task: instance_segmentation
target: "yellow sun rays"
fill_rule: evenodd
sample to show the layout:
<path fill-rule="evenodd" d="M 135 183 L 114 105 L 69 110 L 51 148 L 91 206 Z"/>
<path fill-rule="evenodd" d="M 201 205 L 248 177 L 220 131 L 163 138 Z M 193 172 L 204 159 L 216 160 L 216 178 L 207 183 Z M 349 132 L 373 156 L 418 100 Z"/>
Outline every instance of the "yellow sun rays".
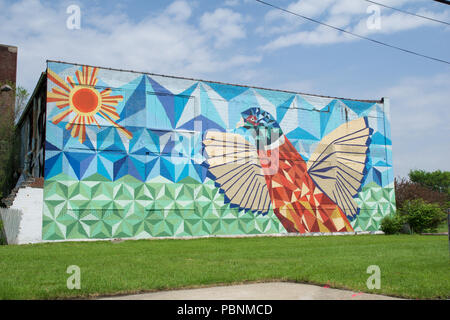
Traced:
<path fill-rule="evenodd" d="M 52 118 L 52 123 L 57 124 L 71 114 L 75 115 L 65 126 L 66 130 L 71 130 L 71 137 L 78 137 L 80 143 L 84 143 L 86 136 L 86 125 L 90 125 L 94 124 L 101 128 L 95 116 L 100 116 L 122 132 L 128 139 L 132 138 L 132 133 L 120 125 L 116 122 L 120 117 L 116 110 L 118 103 L 123 100 L 123 96 L 119 95 L 111 95 L 112 91 L 110 88 L 105 89 L 100 92 L 96 89 L 98 68 L 86 66 L 83 66 L 81 71 L 77 70 L 75 74 L 76 81 L 68 75 L 65 81 L 50 69 L 47 70 L 47 76 L 50 81 L 57 85 L 51 89 L 47 94 L 47 102 L 54 102 L 61 112 Z"/>

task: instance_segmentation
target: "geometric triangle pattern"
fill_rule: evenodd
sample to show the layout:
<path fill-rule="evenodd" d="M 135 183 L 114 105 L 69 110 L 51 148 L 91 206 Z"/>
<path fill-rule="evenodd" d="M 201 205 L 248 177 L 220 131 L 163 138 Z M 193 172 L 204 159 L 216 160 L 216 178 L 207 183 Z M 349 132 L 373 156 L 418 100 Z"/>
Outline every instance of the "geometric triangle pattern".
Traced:
<path fill-rule="evenodd" d="M 218 235 L 273 234 L 287 233 L 271 209 L 267 215 L 258 215 L 235 208 L 230 208 L 230 204 L 226 204 L 223 195 L 210 179 L 202 184 L 189 178 L 179 183 L 175 183 L 160 178 L 145 183 L 128 176 L 112 182 L 82 180 L 74 180 L 63 174 L 45 181 L 44 209 L 42 234 L 44 240 L 85 239 L 172 237 Z"/>
<path fill-rule="evenodd" d="M 372 182 L 363 187 L 357 198 L 355 200 L 360 208 L 360 212 L 356 219 L 351 223 L 355 231 L 375 231 L 379 230 L 381 221 L 385 216 L 395 214 L 396 208 L 394 186 L 392 185 L 388 187 L 381 187 L 375 183 Z"/>

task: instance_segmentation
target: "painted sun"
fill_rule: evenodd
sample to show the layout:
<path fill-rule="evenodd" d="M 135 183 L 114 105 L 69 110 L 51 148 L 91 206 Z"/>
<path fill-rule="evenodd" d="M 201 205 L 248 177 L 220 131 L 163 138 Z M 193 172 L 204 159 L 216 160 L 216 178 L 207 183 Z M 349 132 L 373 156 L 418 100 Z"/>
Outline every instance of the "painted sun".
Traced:
<path fill-rule="evenodd" d="M 103 118 L 123 133 L 130 140 L 133 134 L 116 122 L 120 117 L 116 110 L 118 103 L 123 100 L 123 96 L 119 95 L 111 95 L 112 91 L 109 87 L 101 91 L 96 89 L 98 68 L 86 66 L 83 66 L 81 71 L 79 70 L 75 71 L 76 80 L 68 76 L 65 81 L 50 69 L 47 72 L 48 79 L 52 81 L 56 86 L 51 89 L 47 94 L 47 102 L 55 102 L 55 104 L 62 111 L 52 118 L 52 123 L 57 124 L 70 115 L 72 115 L 71 120 L 67 122 L 65 128 L 71 131 L 71 136 L 79 139 L 80 143 L 84 143 L 86 139 L 86 125 L 96 125 L 100 128 L 97 116 Z"/>

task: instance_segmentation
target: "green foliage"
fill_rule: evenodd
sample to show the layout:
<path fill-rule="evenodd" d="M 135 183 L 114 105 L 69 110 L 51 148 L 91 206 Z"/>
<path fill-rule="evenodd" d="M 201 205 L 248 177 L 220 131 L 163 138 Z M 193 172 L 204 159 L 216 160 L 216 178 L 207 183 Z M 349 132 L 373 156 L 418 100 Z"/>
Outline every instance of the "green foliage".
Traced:
<path fill-rule="evenodd" d="M 26 89 L 20 86 L 19 85 L 16 89 L 15 110 L 15 119 L 19 121 L 19 118 L 26 106 L 28 99 L 30 95 Z"/>
<path fill-rule="evenodd" d="M 23 87 L 15 87 L 14 84 L 9 84 L 14 90 L 13 94 L 6 96 L 4 92 L 0 99 L 0 105 L 5 108 L 0 118 L 0 199 L 6 197 L 14 186 L 18 177 L 19 152 L 20 148 L 19 141 L 19 136 L 16 131 L 15 122 L 18 114 L 17 112 L 22 110 L 28 98 L 29 94 Z M 14 108 L 14 103 L 16 104 L 16 108 Z"/>
<path fill-rule="evenodd" d="M 450 171 L 444 171 L 438 170 L 431 172 L 427 172 L 423 170 L 410 170 L 409 177 L 412 182 L 418 183 L 423 186 L 427 187 L 433 190 L 450 195 Z"/>
<path fill-rule="evenodd" d="M 403 217 L 403 218 L 409 225 L 412 231 L 416 233 L 420 233 L 428 231 L 432 232 L 436 231 L 438 226 L 445 220 L 447 215 L 441 208 L 438 204 L 432 203 L 426 203 L 423 199 L 407 200 L 399 212 Z"/>
<path fill-rule="evenodd" d="M 444 193 L 434 190 L 429 187 L 420 184 L 416 182 L 413 182 L 405 178 L 397 179 L 397 177 L 394 181 L 395 187 L 395 191 L 396 203 L 397 209 L 401 209 L 406 201 L 414 200 L 419 198 L 429 203 L 438 203 L 444 211 L 449 207 L 449 197 Z"/>
<path fill-rule="evenodd" d="M 0 245 L 5 245 L 6 243 L 6 237 L 3 232 L 3 222 L 0 216 Z"/>
<path fill-rule="evenodd" d="M 386 216 L 382 219 L 380 227 L 382 231 L 386 234 L 398 234 L 402 232 L 403 228 L 403 226 L 405 222 L 402 216 L 396 214 L 394 215 L 390 215 Z"/>

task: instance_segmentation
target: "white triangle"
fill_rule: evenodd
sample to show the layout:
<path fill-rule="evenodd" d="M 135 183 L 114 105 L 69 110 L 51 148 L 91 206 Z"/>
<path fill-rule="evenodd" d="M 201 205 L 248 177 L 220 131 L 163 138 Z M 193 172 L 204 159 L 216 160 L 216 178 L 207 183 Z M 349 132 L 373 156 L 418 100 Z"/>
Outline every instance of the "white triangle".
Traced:
<path fill-rule="evenodd" d="M 149 75 L 149 77 L 155 81 L 160 85 L 165 88 L 173 94 L 176 95 L 180 94 L 188 89 L 196 83 L 197 81 L 194 80 L 180 79 L 168 76 Z"/>
<path fill-rule="evenodd" d="M 272 188 L 280 187 L 284 187 L 283 186 L 275 181 L 272 181 Z"/>
<path fill-rule="evenodd" d="M 176 122 L 176 127 L 179 127 L 183 125 L 187 122 L 191 120 L 200 114 L 200 92 L 199 85 L 197 85 L 197 86 L 193 92 L 192 92 L 188 102 L 183 111 L 177 123 Z"/>
<path fill-rule="evenodd" d="M 257 90 L 252 89 L 252 93 L 253 93 L 258 103 L 262 108 L 264 111 L 268 112 L 274 117 L 276 117 L 276 107 L 269 101 L 256 91 Z"/>
<path fill-rule="evenodd" d="M 294 192 L 292 192 L 291 201 L 292 202 L 296 202 L 297 199 Z"/>
<path fill-rule="evenodd" d="M 283 173 L 286 178 L 289 182 L 293 183 L 292 179 L 291 178 L 287 172 L 283 170 Z"/>
<path fill-rule="evenodd" d="M 293 101 L 289 107 L 289 110 L 287 110 L 282 120 L 279 122 L 282 129 L 285 134 L 287 134 L 292 131 L 298 128 L 299 125 L 297 120 L 298 118 L 298 110 L 300 109 L 292 108 L 292 105 L 295 103 L 296 99 L 293 99 Z"/>
<path fill-rule="evenodd" d="M 316 208 L 317 207 L 320 205 L 320 204 L 318 200 L 313 196 Z"/>
<path fill-rule="evenodd" d="M 329 98 L 316 96 L 302 95 L 299 96 L 317 109 L 321 110 L 322 109 L 326 106 L 332 101 L 334 100 L 333 98 Z"/>
<path fill-rule="evenodd" d="M 302 191 L 301 195 L 300 199 L 301 198 L 310 191 L 309 189 L 305 184 L 304 182 L 301 189 Z M 308 199 L 309 201 L 309 198 Z"/>

